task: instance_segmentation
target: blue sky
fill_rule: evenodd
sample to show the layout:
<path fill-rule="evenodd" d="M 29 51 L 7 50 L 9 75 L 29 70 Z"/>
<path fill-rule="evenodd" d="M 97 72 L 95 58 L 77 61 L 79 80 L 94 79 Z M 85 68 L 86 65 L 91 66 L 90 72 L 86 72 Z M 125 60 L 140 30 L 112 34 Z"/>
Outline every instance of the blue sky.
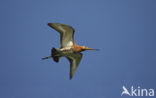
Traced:
<path fill-rule="evenodd" d="M 70 0 L 1 0 L 0 3 L 0 46 L 1 44 L 0 51 L 0 97 L 3 98 L 121 98 L 122 86 L 125 85 L 129 89 L 132 85 L 137 88 L 139 86 L 142 88 L 156 88 L 156 79 L 155 77 L 156 73 L 155 69 L 156 69 L 156 17 L 156 1 L 152 0 L 76 0 L 78 1 Z M 46 25 L 50 22 L 57 22 L 67 24 L 73 26 L 75 29 L 75 42 L 80 45 L 84 45 L 93 48 L 99 48 L 101 51 L 90 51 L 84 52 L 83 58 L 72 80 L 69 80 L 69 62 L 64 58 L 58 63 L 56 63 L 50 59 L 41 62 L 40 58 L 48 56 L 52 47 L 59 48 L 59 34 L 54 30 Z"/>

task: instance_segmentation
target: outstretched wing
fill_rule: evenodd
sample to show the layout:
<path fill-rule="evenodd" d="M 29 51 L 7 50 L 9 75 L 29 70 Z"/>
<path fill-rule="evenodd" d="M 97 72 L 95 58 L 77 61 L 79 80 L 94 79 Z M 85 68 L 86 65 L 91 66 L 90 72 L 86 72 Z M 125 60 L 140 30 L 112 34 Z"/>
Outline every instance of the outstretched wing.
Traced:
<path fill-rule="evenodd" d="M 68 47 L 72 46 L 74 41 L 73 37 L 74 33 L 74 29 L 70 26 L 64 24 L 56 23 L 48 23 L 48 25 L 60 33 L 61 37 L 60 39 L 61 47 L 61 48 Z"/>
<path fill-rule="evenodd" d="M 66 56 L 67 60 L 68 59 L 70 63 L 70 78 L 71 80 L 73 76 L 76 71 L 77 68 L 80 62 L 82 57 L 82 53 L 74 53 L 69 56 Z"/>

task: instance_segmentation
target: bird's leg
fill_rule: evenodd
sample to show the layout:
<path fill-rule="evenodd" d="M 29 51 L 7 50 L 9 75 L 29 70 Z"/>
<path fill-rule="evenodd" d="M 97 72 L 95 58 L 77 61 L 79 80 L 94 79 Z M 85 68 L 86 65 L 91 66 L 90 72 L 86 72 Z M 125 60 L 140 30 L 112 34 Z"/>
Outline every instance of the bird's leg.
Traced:
<path fill-rule="evenodd" d="M 53 57 L 49 56 L 48 57 L 40 58 L 43 60 L 48 59 Z"/>

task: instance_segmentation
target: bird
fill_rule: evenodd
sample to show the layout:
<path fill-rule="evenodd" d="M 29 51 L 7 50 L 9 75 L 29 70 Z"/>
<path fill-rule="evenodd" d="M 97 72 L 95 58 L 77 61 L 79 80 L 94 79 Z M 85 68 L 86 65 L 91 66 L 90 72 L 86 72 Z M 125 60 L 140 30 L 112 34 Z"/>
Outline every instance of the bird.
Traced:
<path fill-rule="evenodd" d="M 62 57 L 66 57 L 70 63 L 70 68 L 69 79 L 71 80 L 82 58 L 83 54 L 81 52 L 88 50 L 98 50 L 100 49 L 95 49 L 89 48 L 85 46 L 81 46 L 77 45 L 74 41 L 74 33 L 75 31 L 73 27 L 65 24 L 57 23 L 48 23 L 48 27 L 49 26 L 55 30 L 60 33 L 60 47 L 59 49 L 55 48 L 52 48 L 51 51 L 51 55 L 43 58 L 41 59 L 43 60 L 51 58 L 57 63 L 59 62 L 59 61 Z"/>

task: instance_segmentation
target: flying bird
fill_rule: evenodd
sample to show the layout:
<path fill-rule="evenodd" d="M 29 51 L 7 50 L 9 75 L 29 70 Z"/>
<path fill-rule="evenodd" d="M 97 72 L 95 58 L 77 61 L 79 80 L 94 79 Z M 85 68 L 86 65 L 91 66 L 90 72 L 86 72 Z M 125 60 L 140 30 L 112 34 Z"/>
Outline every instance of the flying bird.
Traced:
<path fill-rule="evenodd" d="M 48 27 L 49 26 L 54 29 L 60 33 L 60 44 L 61 44 L 59 49 L 53 48 L 51 50 L 51 55 L 47 57 L 42 58 L 42 60 L 52 58 L 55 62 L 59 62 L 59 61 L 62 57 L 66 57 L 69 60 L 70 64 L 70 80 L 71 80 L 80 62 L 82 58 L 82 53 L 80 52 L 87 50 L 97 50 L 99 49 L 95 49 L 89 48 L 85 46 L 81 46 L 77 45 L 74 41 L 74 34 L 75 30 L 70 26 L 65 24 L 55 23 L 48 23 Z"/>

